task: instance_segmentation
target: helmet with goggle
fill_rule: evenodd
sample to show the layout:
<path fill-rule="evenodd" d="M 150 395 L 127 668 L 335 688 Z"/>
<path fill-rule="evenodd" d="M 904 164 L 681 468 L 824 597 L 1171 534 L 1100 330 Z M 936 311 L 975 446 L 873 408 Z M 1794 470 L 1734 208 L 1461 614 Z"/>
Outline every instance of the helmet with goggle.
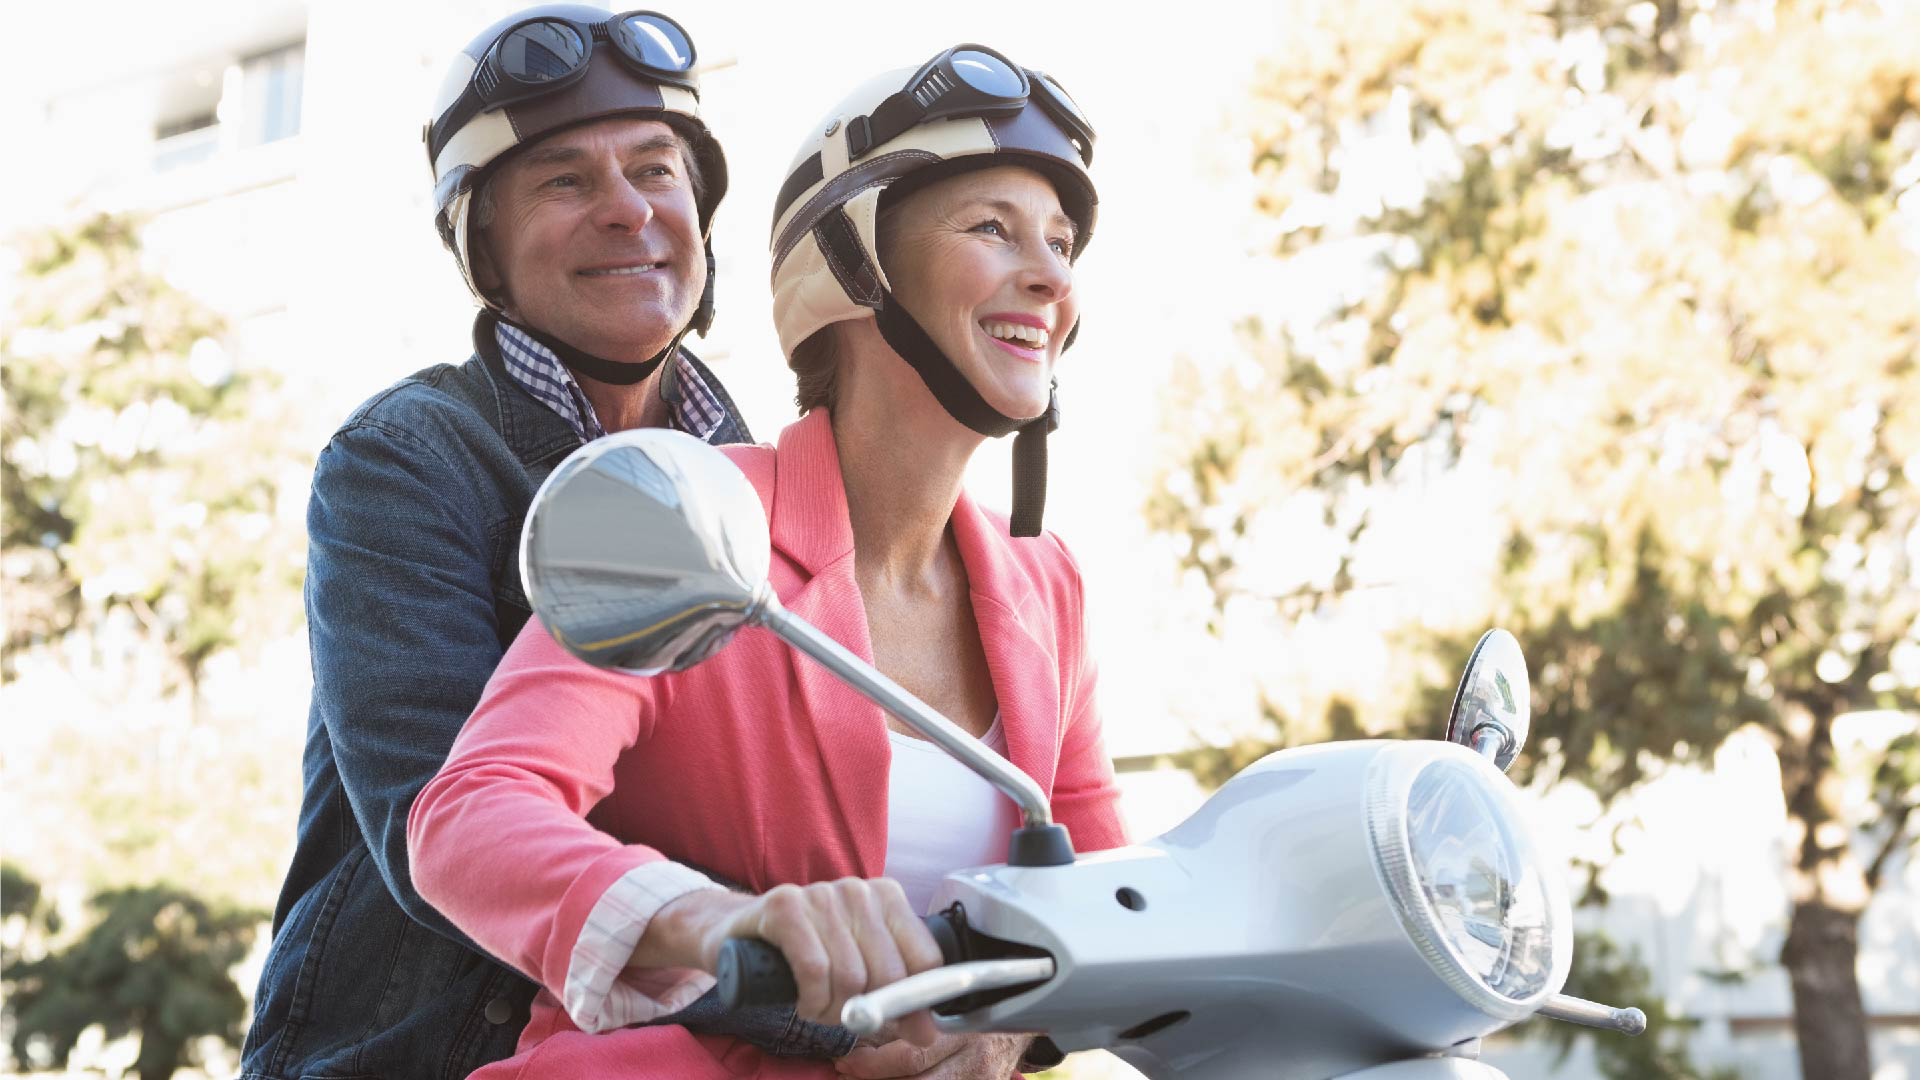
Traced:
<path fill-rule="evenodd" d="M 422 132 L 433 173 L 437 231 L 452 252 L 471 291 L 486 306 L 496 306 L 475 280 L 471 259 L 474 199 L 485 177 L 513 151 L 577 124 L 618 116 L 661 119 L 690 145 L 702 183 L 697 215 L 703 236 L 710 236 L 713 213 L 727 189 L 727 170 L 721 148 L 699 117 L 694 46 L 684 29 L 666 16 L 645 10 L 616 14 L 582 4 L 551 4 L 524 9 L 486 28 L 453 59 L 436 100 L 435 117 Z M 705 333 L 713 313 L 714 260 L 708 243 L 706 288 L 690 328 Z"/>
<path fill-rule="evenodd" d="M 993 438 L 1015 432 L 1013 535 L 1038 536 L 1045 497 L 1046 436 L 1059 422 L 1054 396 L 1041 417 L 1007 417 L 990 406 L 893 296 L 878 255 L 877 220 L 883 200 L 972 168 L 1021 164 L 1049 179 L 1064 210 L 1077 226 L 1073 254 L 1077 258 L 1093 232 L 1098 198 L 1086 168 L 1093 158 L 1094 131 L 1077 106 L 1056 81 L 979 44 L 963 44 L 945 51 L 919 68 L 889 72 L 864 84 L 821 120 L 799 152 L 777 196 L 771 238 L 775 319 L 783 350 L 791 362 L 802 341 L 835 322 L 874 317 L 884 339 L 920 376 L 949 415 L 973 430 Z M 1063 348 L 1071 344 L 1078 326 L 1069 329 Z"/>

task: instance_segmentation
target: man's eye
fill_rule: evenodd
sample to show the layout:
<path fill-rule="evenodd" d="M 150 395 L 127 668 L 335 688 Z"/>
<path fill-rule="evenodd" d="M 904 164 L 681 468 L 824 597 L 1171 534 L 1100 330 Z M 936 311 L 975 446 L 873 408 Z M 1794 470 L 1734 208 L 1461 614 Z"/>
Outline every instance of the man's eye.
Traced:
<path fill-rule="evenodd" d="M 570 174 L 564 174 L 547 179 L 542 186 L 552 188 L 569 187 L 576 186 L 579 182 L 577 177 Z"/>

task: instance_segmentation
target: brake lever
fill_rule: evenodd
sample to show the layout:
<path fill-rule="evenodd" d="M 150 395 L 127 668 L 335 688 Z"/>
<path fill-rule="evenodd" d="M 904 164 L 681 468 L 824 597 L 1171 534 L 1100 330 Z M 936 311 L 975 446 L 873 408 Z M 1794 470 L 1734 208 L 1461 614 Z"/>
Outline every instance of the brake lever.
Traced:
<path fill-rule="evenodd" d="M 939 967 L 908 977 L 871 992 L 851 998 L 843 1005 L 841 1024 L 858 1035 L 875 1035 L 889 1022 L 967 994 L 1045 981 L 1053 977 L 1057 968 L 1052 958 L 1022 958 L 1016 959 L 967 962 Z"/>
<path fill-rule="evenodd" d="M 1645 1013 L 1637 1007 L 1618 1008 L 1566 995 L 1553 995 L 1537 1014 L 1549 1018 L 1595 1028 L 1612 1030 L 1631 1036 L 1637 1036 L 1646 1032 L 1647 1024 Z"/>

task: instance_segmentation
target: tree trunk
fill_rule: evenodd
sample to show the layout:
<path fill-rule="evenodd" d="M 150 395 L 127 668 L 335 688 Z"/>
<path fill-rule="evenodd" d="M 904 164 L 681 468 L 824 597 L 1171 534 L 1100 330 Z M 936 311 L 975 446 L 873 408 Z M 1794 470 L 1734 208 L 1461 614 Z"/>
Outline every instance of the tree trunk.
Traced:
<path fill-rule="evenodd" d="M 184 1059 L 186 1047 L 182 1041 L 171 1037 L 162 1029 L 156 1019 L 140 1025 L 140 1045 L 134 1068 L 141 1080 L 170 1080 Z"/>
<path fill-rule="evenodd" d="M 1791 980 L 1801 1071 L 1804 1080 L 1869 1080 L 1871 1072 L 1867 1020 L 1856 972 L 1859 914 L 1836 909 L 1817 898 L 1797 902 L 1792 909 L 1789 932 L 1781 958 Z"/>

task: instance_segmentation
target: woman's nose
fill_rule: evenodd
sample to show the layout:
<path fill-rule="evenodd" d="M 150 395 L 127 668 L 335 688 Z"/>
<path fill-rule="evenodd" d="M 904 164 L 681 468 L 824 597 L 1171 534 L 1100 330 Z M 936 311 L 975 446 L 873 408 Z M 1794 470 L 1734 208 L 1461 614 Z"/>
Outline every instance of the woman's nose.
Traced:
<path fill-rule="evenodd" d="M 1038 247 L 1038 254 L 1028 258 L 1023 271 L 1022 287 L 1034 295 L 1054 303 L 1062 302 L 1072 293 L 1073 275 L 1071 266 L 1055 252 L 1050 244 L 1043 242 Z"/>

